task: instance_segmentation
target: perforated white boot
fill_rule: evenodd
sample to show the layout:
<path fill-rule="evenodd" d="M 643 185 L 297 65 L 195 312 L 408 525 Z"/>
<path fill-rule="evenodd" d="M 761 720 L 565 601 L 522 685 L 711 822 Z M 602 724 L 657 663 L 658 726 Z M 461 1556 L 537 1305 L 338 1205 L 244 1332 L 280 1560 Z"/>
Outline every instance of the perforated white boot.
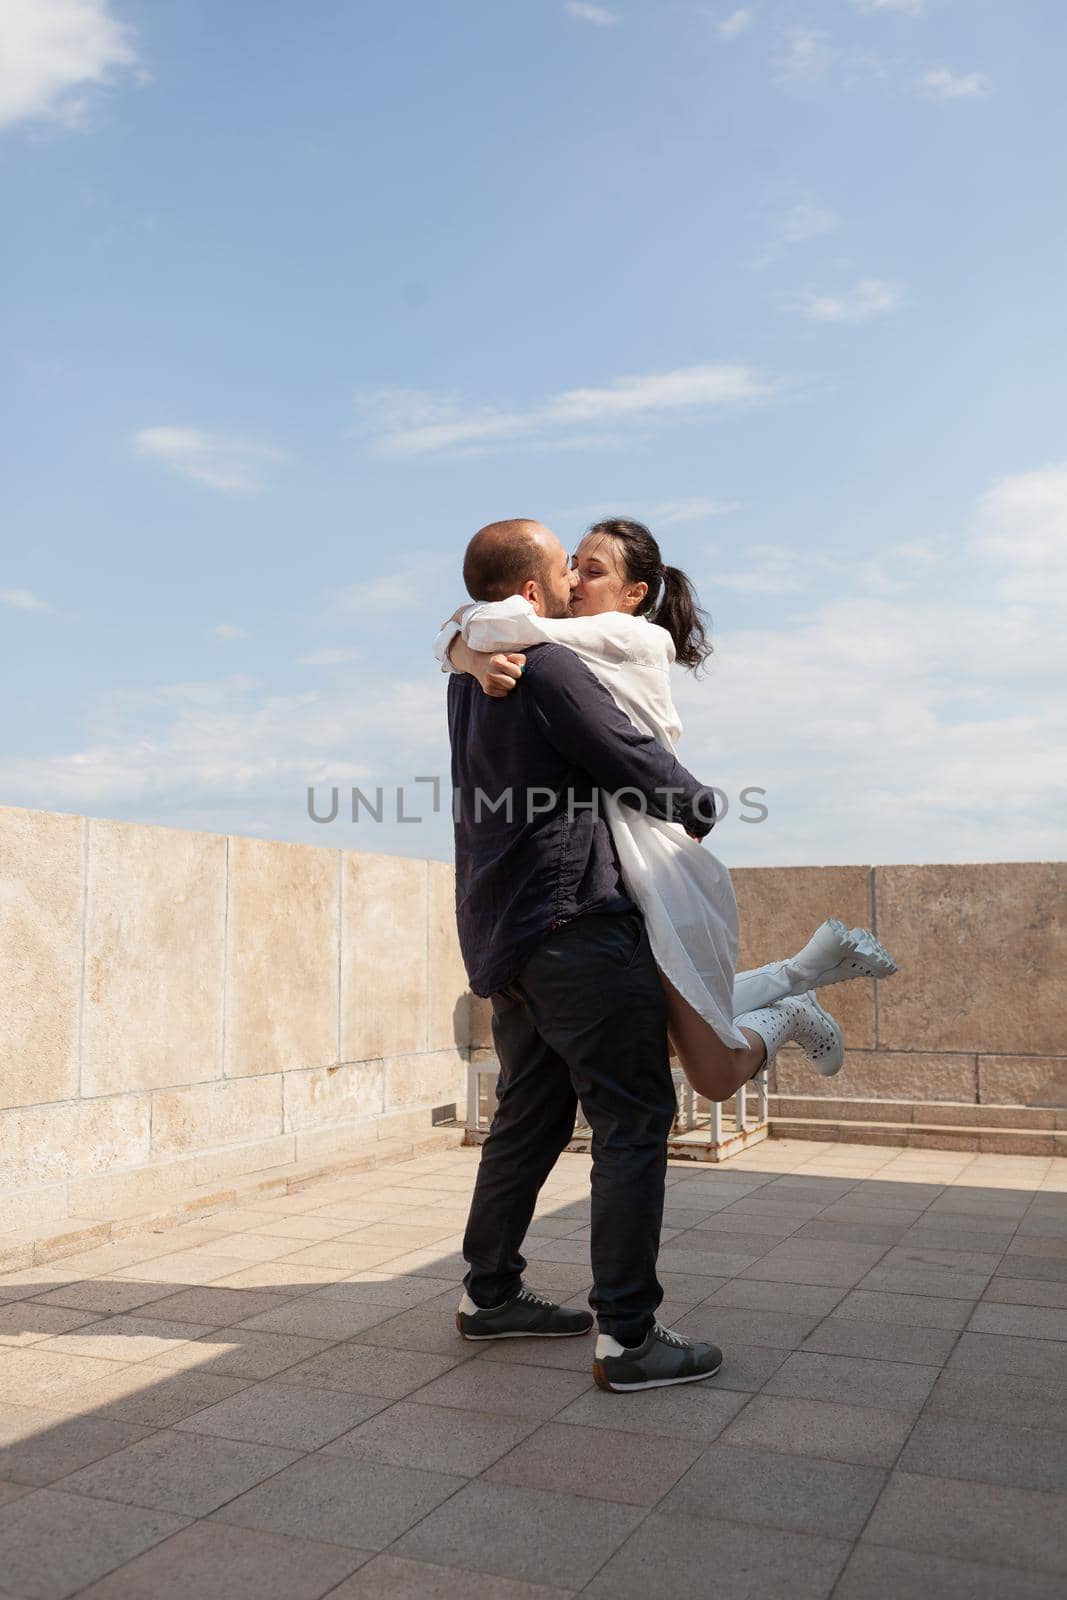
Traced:
<path fill-rule="evenodd" d="M 765 1065 L 769 1065 L 780 1047 L 786 1042 L 795 1041 L 808 1057 L 817 1072 L 824 1076 L 832 1076 L 840 1070 L 844 1060 L 844 1047 L 839 1025 L 809 992 L 796 996 L 788 996 L 769 1005 L 734 1017 L 735 1027 L 752 1029 L 764 1040 L 766 1051 Z"/>
<path fill-rule="evenodd" d="M 769 1005 L 782 998 L 859 977 L 887 978 L 897 971 L 896 963 L 870 930 L 863 928 L 848 929 L 839 919 L 831 918 L 824 922 L 797 955 L 736 974 L 733 991 L 733 1009 L 735 1021 L 739 1012 Z"/>

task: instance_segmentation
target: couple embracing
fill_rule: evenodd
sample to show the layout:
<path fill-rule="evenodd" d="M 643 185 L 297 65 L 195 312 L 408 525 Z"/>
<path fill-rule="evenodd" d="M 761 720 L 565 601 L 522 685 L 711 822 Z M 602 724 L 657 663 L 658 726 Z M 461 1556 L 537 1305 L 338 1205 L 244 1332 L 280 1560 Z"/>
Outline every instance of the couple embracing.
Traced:
<path fill-rule="evenodd" d="M 462 1250 L 468 1265 L 456 1326 L 466 1339 L 575 1336 L 592 1331 L 592 1315 L 556 1305 L 524 1287 L 521 1248 L 541 1186 L 573 1134 L 578 1099 L 592 1131 L 590 1304 L 599 1325 L 592 1370 L 600 1388 L 621 1392 L 706 1379 L 718 1371 L 724 1356 L 715 1344 L 686 1339 L 655 1320 L 663 1294 L 656 1270 L 663 1213 L 668 1137 L 676 1112 L 671 1051 L 698 1093 L 721 1102 L 770 1062 L 783 1042 L 795 1041 L 824 1076 L 838 1071 L 844 1058 L 840 1029 L 811 991 L 860 976 L 889 976 L 896 966 L 869 931 L 825 921 L 797 955 L 737 974 L 738 914 L 728 871 L 701 843 L 716 820 L 713 795 L 672 755 L 681 727 L 671 697 L 670 666 L 698 669 L 710 652 L 692 584 L 680 570 L 666 565 L 648 528 L 619 518 L 590 528 L 572 559 L 550 529 L 516 518 L 481 528 L 468 545 L 462 576 L 473 601 L 443 626 L 434 649 L 450 678 L 448 697 L 456 843 L 456 904 L 460 943 L 472 992 L 491 999 L 493 1037 L 501 1069 L 497 1108 L 482 1154 Z"/>

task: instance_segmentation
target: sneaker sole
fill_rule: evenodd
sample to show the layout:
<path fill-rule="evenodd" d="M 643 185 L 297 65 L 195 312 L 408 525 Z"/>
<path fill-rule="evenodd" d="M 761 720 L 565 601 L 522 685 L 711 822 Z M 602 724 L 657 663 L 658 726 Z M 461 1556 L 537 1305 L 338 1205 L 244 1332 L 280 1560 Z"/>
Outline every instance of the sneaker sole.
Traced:
<path fill-rule="evenodd" d="M 608 1392 L 633 1392 L 652 1388 L 669 1386 L 700 1381 L 717 1375 L 723 1365 L 722 1361 L 715 1367 L 705 1372 L 675 1378 L 653 1379 L 638 1383 L 630 1384 L 613 1383 L 606 1377 L 602 1363 L 595 1361 L 593 1365 L 593 1376 L 597 1387 Z"/>
<path fill-rule="evenodd" d="M 859 976 L 886 978 L 896 973 L 899 968 L 886 949 L 869 930 L 861 928 L 848 929 L 839 919 L 831 918 L 827 924 L 832 930 L 839 949 L 838 960 L 829 964 L 819 979 L 813 982 L 812 987 L 817 988 L 838 982 Z M 838 969 L 847 964 L 863 969 L 856 972 L 839 972 Z"/>
<path fill-rule="evenodd" d="M 460 1321 L 460 1313 L 456 1315 L 456 1327 L 462 1337 L 470 1342 L 484 1342 L 490 1340 L 505 1338 L 549 1338 L 556 1339 L 583 1336 L 593 1331 L 592 1321 L 588 1327 L 567 1332 L 553 1333 L 524 1330 L 508 1331 L 496 1333 L 475 1334 L 465 1331 Z"/>

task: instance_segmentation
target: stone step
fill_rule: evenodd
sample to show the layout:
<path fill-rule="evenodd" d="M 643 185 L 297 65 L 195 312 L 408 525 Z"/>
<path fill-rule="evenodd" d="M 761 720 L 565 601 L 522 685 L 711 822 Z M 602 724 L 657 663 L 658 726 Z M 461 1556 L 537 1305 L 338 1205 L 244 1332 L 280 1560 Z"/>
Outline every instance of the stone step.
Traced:
<path fill-rule="evenodd" d="M 770 1116 L 837 1121 L 852 1121 L 911 1124 L 928 1126 L 971 1127 L 1052 1132 L 1067 1129 L 1067 1108 L 995 1105 L 954 1102 L 922 1102 L 888 1099 L 863 1099 L 818 1095 L 807 1096 L 770 1094 L 769 1101 Z"/>
<path fill-rule="evenodd" d="M 980 1125 L 960 1126 L 927 1122 L 860 1120 L 786 1116 L 771 1113 L 770 1132 L 772 1138 L 810 1140 L 1032 1156 L 1067 1156 L 1067 1130 L 1022 1129 Z"/>

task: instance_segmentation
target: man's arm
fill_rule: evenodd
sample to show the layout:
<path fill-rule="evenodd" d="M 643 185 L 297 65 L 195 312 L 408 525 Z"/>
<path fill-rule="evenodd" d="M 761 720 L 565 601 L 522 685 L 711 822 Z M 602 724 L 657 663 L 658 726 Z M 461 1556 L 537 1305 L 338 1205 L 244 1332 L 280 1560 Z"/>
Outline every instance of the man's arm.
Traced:
<path fill-rule="evenodd" d="M 589 773 L 598 787 L 619 795 L 620 801 L 657 818 L 680 823 L 692 837 L 703 838 L 715 823 L 714 795 L 652 737 L 639 732 L 591 670 L 565 647 L 544 645 L 531 652 L 520 695 L 540 734 L 569 760 Z"/>

